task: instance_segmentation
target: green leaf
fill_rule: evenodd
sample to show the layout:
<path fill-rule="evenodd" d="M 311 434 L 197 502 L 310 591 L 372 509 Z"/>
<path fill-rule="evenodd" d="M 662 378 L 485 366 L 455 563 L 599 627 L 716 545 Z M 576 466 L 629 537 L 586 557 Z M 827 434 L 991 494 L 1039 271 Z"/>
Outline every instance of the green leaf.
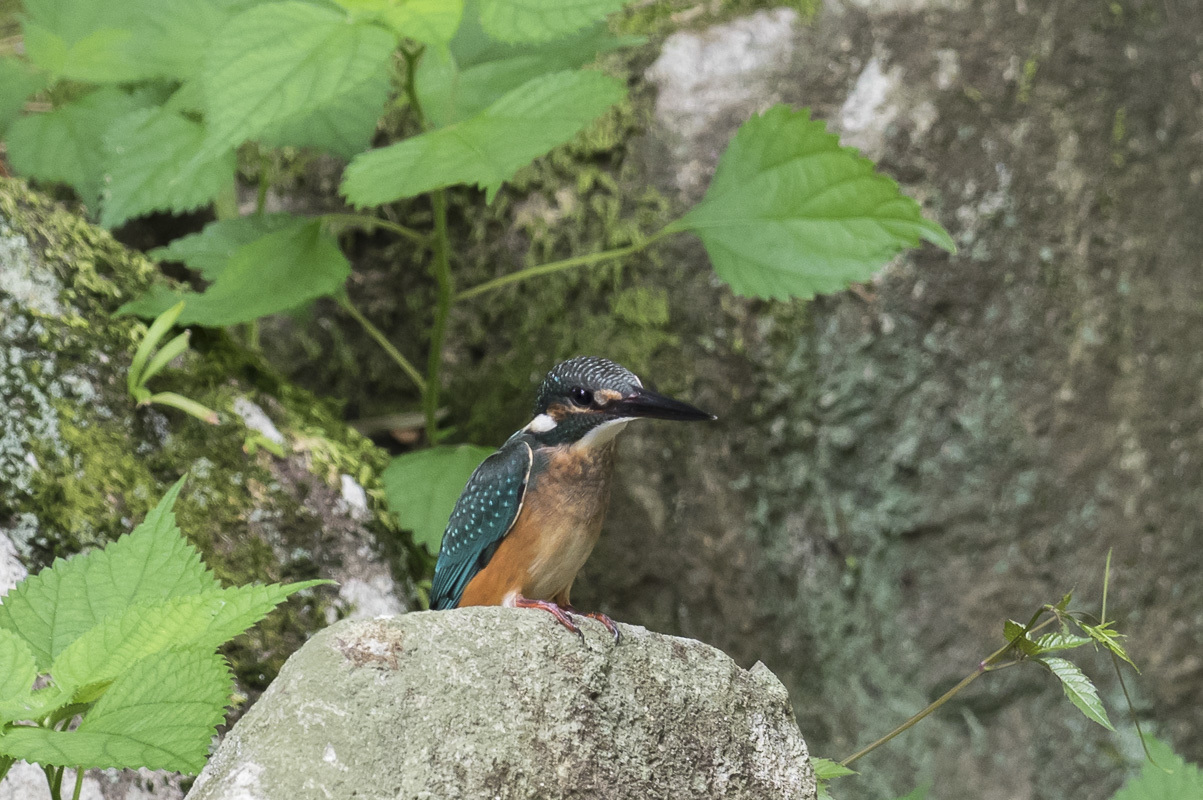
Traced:
<path fill-rule="evenodd" d="M 391 89 L 391 81 L 386 62 L 382 62 L 376 74 L 366 81 L 320 106 L 283 120 L 257 135 L 258 141 L 272 147 L 292 146 L 297 147 L 309 147 L 328 152 L 348 160 L 369 147 Z"/>
<path fill-rule="evenodd" d="M 133 11 L 129 25 L 131 35 L 129 46 L 137 55 L 141 71 L 148 77 L 159 77 L 183 82 L 197 77 L 213 40 L 224 24 L 236 13 L 255 4 L 255 0 L 189 0 L 185 2 L 164 2 L 160 0 L 122 0 L 121 5 L 129 5 Z"/>
<path fill-rule="evenodd" d="M 1112 629 L 1115 620 L 1105 622 L 1098 625 L 1091 625 L 1076 619 L 1076 625 L 1092 639 L 1129 664 L 1139 672 L 1139 670 L 1127 654 L 1120 641 L 1125 635 Z"/>
<path fill-rule="evenodd" d="M 75 640 L 106 617 L 134 604 L 200 593 L 219 586 L 203 564 L 197 551 L 181 536 L 171 509 L 183 483 L 183 478 L 173 486 L 141 525 L 106 548 L 66 560 L 59 559 L 49 568 L 21 582 L 5 596 L 0 607 L 0 627 L 19 634 L 29 646 L 39 667 L 44 669 Z"/>
<path fill-rule="evenodd" d="M 148 328 L 136 350 L 127 374 L 127 391 L 134 396 L 138 388 L 146 382 L 145 370 L 152 353 L 175 323 L 183 309 L 183 303 L 178 303 L 158 316 Z"/>
<path fill-rule="evenodd" d="M 9 730 L 0 738 L 0 753 L 43 765 L 91 768 L 165 769 L 193 775 L 203 767 L 216 726 L 224 720 L 224 708 L 230 697 L 233 682 L 223 658 L 202 648 L 163 652 L 143 660 L 119 677 L 74 731 L 57 731 L 44 728 L 22 727 Z"/>
<path fill-rule="evenodd" d="M 197 158 L 205 137 L 204 126 L 161 107 L 134 112 L 120 119 L 109 130 L 105 138 L 105 148 L 108 156 L 107 181 L 100 222 L 105 227 L 114 227 L 131 218 L 153 211 L 160 210 L 182 213 L 207 204 L 233 183 L 236 166 L 235 152 L 231 149 L 210 158 Z"/>
<path fill-rule="evenodd" d="M 37 676 L 37 667 L 33 655 L 28 646 L 21 637 L 9 630 L 0 629 L 0 723 L 23 718 L 32 693 L 33 683 Z"/>
<path fill-rule="evenodd" d="M 255 624 L 293 593 L 329 581 L 311 581 L 284 585 L 253 585 L 209 590 L 204 593 L 173 598 L 153 604 L 133 605 L 107 617 L 68 646 L 49 668 L 57 684 L 65 689 L 85 687 L 113 680 L 144 658 L 168 649 L 197 648 L 211 651 Z"/>
<path fill-rule="evenodd" d="M 1122 788 L 1113 796 L 1112 800 L 1185 800 L 1203 797 L 1203 772 L 1198 765 L 1188 763 L 1166 744 L 1150 736 L 1145 736 L 1145 742 L 1153 761 L 1145 760 L 1139 775 L 1128 779 Z"/>
<path fill-rule="evenodd" d="M 898 800 L 926 800 L 931 785 L 920 785 L 903 797 L 898 798 Z"/>
<path fill-rule="evenodd" d="M 780 104 L 744 123 L 720 160 L 706 197 L 680 220 L 669 227 L 670 231 L 692 230 L 701 238 L 716 271 L 737 294 L 773 298 L 804 297 L 841 290 L 851 283 L 866 280 L 897 253 L 926 239 L 952 252 L 956 246 L 940 226 L 923 218 L 918 204 L 901 193 L 894 180 L 877 172 L 872 163 L 852 149 L 841 147 L 835 135 L 827 133 L 823 122 L 810 119 L 808 109 L 796 112 Z"/>
<path fill-rule="evenodd" d="M 381 477 L 389 505 L 402 527 L 414 532 L 415 542 L 424 546 L 432 554 L 437 552 L 452 511 L 470 476 L 480 463 L 494 451 L 489 448 L 470 445 L 440 446 L 404 454 L 393 459 Z"/>
<path fill-rule="evenodd" d="M 565 36 L 604 19 L 607 15 L 622 8 L 627 0 L 480 0 L 480 17 L 482 26 L 491 37 L 504 42 L 541 42 Z"/>
<path fill-rule="evenodd" d="M 301 114 L 317 110 L 374 78 L 389 60 L 396 43 L 393 34 L 370 23 L 350 23 L 345 13 L 301 2 L 278 2 L 256 6 L 234 17 L 212 41 L 201 79 L 205 96 L 206 119 L 210 128 L 207 150 L 222 151 Z"/>
<path fill-rule="evenodd" d="M 448 49 L 429 49 L 419 62 L 415 77 L 415 87 L 424 112 L 436 126 L 441 127 L 463 120 L 482 111 L 506 93 L 519 87 L 528 81 L 546 74 L 581 67 L 595 59 L 598 54 L 643 42 L 640 37 L 612 37 L 604 26 L 597 26 L 566 38 L 543 44 L 516 46 L 500 43 L 486 37 L 475 14 L 468 14 Z"/>
<path fill-rule="evenodd" d="M 0 137 L 4 133 L 21 112 L 28 98 L 45 87 L 47 78 L 41 73 L 36 71 L 24 62 L 14 58 L 0 58 Z"/>
<path fill-rule="evenodd" d="M 58 33 L 31 20 L 27 20 L 22 27 L 26 53 L 32 62 L 48 72 L 56 79 L 64 78 L 93 83 L 117 83 L 133 81 L 145 77 L 137 62 L 131 57 L 129 45 L 131 34 L 127 28 L 107 28 L 94 31 L 77 40 L 68 40 Z"/>
<path fill-rule="evenodd" d="M 526 164 L 568 140 L 624 96 L 625 90 L 619 81 L 594 71 L 560 72 L 530 81 L 510 92 L 476 116 L 446 128 L 422 134 L 358 156 L 349 165 L 340 191 L 356 206 L 373 206 L 459 183 L 474 183 L 484 188 L 490 201 L 500 185 Z"/>
<path fill-rule="evenodd" d="M 149 98 L 139 95 L 131 95 L 114 88 L 104 88 L 51 112 L 26 116 L 13 123 L 7 137 L 9 161 L 18 173 L 43 181 L 58 181 L 72 186 L 83 202 L 93 209 L 97 208 L 105 170 L 103 142 L 109 130 L 120 118 L 149 104 Z"/>
<path fill-rule="evenodd" d="M 1013 620 L 1007 620 L 1004 624 L 1004 638 L 1009 642 L 1014 642 L 1013 646 L 1020 650 L 1024 654 L 1031 656 L 1037 655 L 1039 651 L 1036 645 L 1026 634 L 1024 625 Z"/>
<path fill-rule="evenodd" d="M 1049 657 L 1036 659 L 1046 666 L 1060 681 L 1065 694 L 1076 707 L 1088 718 L 1109 730 L 1114 731 L 1093 683 L 1085 676 L 1077 666 L 1062 658 Z"/>
<path fill-rule="evenodd" d="M 287 229 L 298 229 L 306 223 L 304 219 L 285 212 L 247 216 L 211 222 L 201 232 L 176 239 L 166 246 L 149 251 L 148 255 L 159 260 L 180 262 L 200 273 L 208 281 L 216 280 L 239 248 L 254 242 L 267 234 Z"/>
<path fill-rule="evenodd" d="M 855 774 L 855 771 L 837 762 L 828 759 L 815 757 L 810 760 L 814 769 L 816 778 L 824 781 Z"/>
<path fill-rule="evenodd" d="M 1041 636 L 1035 642 L 1041 653 L 1072 649 L 1092 642 L 1090 638 L 1077 636 L 1063 632 L 1054 632 Z"/>
<path fill-rule="evenodd" d="M 153 317 L 180 300 L 184 300 L 186 304 L 179 320 L 180 325 L 199 324 L 214 327 L 237 324 L 270 314 L 282 312 L 339 290 L 350 273 L 350 265 L 332 237 L 322 231 L 320 222 L 299 220 L 297 224 L 261 237 L 237 249 L 226 267 L 204 293 L 155 287 L 146 295 L 119 308 L 118 313 Z"/>
<path fill-rule="evenodd" d="M 464 0 L 336 0 L 338 4 L 352 12 L 359 18 L 376 19 L 386 24 L 398 35 L 432 45 L 446 44 L 455 33 L 459 25 L 464 8 Z"/>

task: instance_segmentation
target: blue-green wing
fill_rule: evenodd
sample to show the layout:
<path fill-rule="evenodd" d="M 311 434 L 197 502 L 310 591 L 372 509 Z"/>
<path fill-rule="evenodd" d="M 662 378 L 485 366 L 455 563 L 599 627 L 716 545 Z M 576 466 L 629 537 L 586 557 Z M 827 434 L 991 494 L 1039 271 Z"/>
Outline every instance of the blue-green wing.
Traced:
<path fill-rule="evenodd" d="M 534 456 L 530 445 L 516 435 L 481 464 L 470 478 L 451 515 L 442 542 L 431 590 L 430 605 L 431 609 L 449 609 L 457 606 L 467 585 L 477 573 L 485 567 L 518 516 Z"/>

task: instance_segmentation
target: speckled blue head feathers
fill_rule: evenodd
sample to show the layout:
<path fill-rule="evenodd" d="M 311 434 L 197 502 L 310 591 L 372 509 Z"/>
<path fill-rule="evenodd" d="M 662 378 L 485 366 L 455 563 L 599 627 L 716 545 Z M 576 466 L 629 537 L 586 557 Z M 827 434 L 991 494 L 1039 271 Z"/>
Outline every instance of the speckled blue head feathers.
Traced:
<path fill-rule="evenodd" d="M 535 415 L 546 413 L 553 403 L 575 403 L 584 397 L 583 391 L 594 394 L 602 390 L 617 392 L 625 396 L 642 387 L 640 379 L 628 369 L 610 360 L 594 356 L 583 356 L 561 362 L 548 372 L 538 391 L 534 411 Z"/>

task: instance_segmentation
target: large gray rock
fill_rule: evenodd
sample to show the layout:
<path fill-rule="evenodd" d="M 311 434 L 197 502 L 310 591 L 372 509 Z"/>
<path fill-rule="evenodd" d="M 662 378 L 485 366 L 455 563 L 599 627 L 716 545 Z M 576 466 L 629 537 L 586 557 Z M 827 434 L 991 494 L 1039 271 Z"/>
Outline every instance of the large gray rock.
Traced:
<path fill-rule="evenodd" d="M 287 662 L 276 681 L 228 735 L 190 793 L 189 800 L 254 800 L 471 798 L 553 800 L 557 798 L 814 798 L 815 786 L 809 759 L 784 688 L 763 664 L 744 671 L 726 655 L 706 645 L 625 625 L 619 646 L 597 623 L 586 623 L 583 642 L 542 613 L 516 609 L 482 608 L 343 622 L 319 633 Z"/>

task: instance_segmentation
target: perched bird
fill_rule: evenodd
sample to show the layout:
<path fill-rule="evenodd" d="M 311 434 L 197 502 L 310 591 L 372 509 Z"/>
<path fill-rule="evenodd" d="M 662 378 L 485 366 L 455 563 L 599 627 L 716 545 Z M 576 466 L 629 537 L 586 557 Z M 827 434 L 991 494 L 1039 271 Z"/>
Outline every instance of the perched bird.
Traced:
<path fill-rule="evenodd" d="M 431 592 L 431 609 L 496 605 L 547 610 L 570 631 L 580 634 L 569 599 L 572 584 L 598 539 L 609 498 L 616 436 L 634 418 L 652 418 L 685 421 L 716 419 L 712 414 L 644 388 L 638 377 L 616 363 L 600 357 L 579 357 L 558 364 L 548 373 L 539 389 L 532 422 L 512 435 L 499 450 L 484 461 L 471 476 L 451 516 L 441 546 Z M 601 622 L 619 640 L 619 630 L 611 618 L 599 613 L 583 614 Z"/>

